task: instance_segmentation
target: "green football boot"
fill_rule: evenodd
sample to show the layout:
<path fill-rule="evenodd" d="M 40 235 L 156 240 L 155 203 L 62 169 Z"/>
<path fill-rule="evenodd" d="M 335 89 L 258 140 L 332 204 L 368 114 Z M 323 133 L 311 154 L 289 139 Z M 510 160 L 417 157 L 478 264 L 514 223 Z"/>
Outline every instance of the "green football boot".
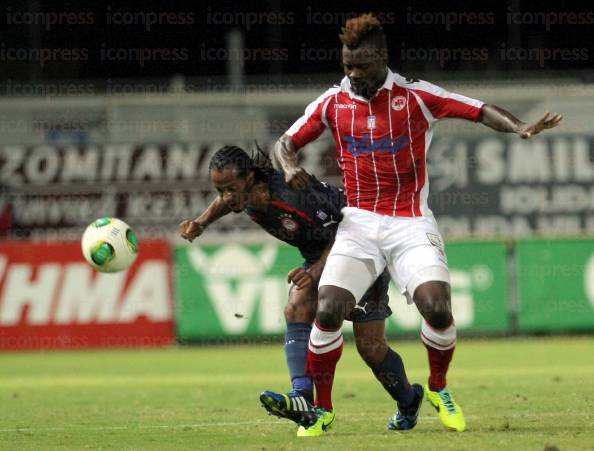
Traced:
<path fill-rule="evenodd" d="M 448 388 L 446 387 L 439 391 L 434 391 L 430 390 L 428 385 L 424 386 L 426 397 L 432 406 L 437 410 L 440 419 L 445 428 L 452 431 L 463 432 L 466 428 L 466 422 L 461 408 L 455 401 Z"/>
<path fill-rule="evenodd" d="M 331 427 L 335 420 L 335 416 L 334 412 L 323 410 L 325 409 L 317 408 L 316 407 L 315 414 L 317 418 L 315 422 L 312 426 L 307 427 L 301 426 L 298 428 L 297 435 L 299 437 L 312 437 L 324 435 Z"/>

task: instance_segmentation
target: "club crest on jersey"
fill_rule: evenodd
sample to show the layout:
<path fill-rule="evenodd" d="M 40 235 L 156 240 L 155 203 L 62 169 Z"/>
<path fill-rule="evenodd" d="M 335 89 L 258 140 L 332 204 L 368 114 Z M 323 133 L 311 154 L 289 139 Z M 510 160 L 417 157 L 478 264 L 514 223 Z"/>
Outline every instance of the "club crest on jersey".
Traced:
<path fill-rule="evenodd" d="M 402 110 L 406 105 L 406 98 L 402 96 L 398 96 L 391 100 L 391 106 L 393 110 L 398 111 Z"/>
<path fill-rule="evenodd" d="M 296 232 L 298 230 L 299 226 L 298 222 L 293 219 L 290 215 L 286 214 L 282 214 L 279 219 L 280 219 L 281 224 L 284 229 L 289 232 L 292 233 Z"/>

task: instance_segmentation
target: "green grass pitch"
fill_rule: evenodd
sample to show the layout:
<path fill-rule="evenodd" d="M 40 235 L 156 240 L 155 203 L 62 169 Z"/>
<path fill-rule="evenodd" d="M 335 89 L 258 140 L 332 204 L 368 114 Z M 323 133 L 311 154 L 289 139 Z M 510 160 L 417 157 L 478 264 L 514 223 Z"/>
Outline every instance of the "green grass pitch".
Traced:
<path fill-rule="evenodd" d="M 468 430 L 461 434 L 444 431 L 433 409 L 425 401 L 417 428 L 405 433 L 390 432 L 385 428 L 395 406 L 358 356 L 352 344 L 348 343 L 337 371 L 334 398 L 337 420 L 333 428 L 326 436 L 318 438 L 296 438 L 293 423 L 267 416 L 257 400 L 261 389 L 287 390 L 288 383 L 281 343 L 151 350 L 95 351 L 8 354 L 0 354 L 0 449 L 14 450 L 89 449 L 194 449 L 289 450 L 296 449 L 367 450 L 391 449 L 420 450 L 511 450 L 571 450 L 594 449 L 594 337 L 548 338 L 480 340 L 460 340 L 449 377 L 450 386 L 466 414 Z M 417 340 L 391 344 L 403 355 L 411 381 L 425 381 L 427 373 L 425 350 Z"/>

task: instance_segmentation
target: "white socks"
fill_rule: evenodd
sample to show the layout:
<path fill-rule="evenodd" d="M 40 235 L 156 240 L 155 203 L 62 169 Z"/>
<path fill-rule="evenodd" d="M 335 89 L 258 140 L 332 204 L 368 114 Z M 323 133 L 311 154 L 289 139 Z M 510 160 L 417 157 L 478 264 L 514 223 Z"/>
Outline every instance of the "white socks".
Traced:
<path fill-rule="evenodd" d="M 456 344 L 456 327 L 453 322 L 448 328 L 441 330 L 432 328 L 425 320 L 423 320 L 421 330 L 421 340 L 428 346 L 440 350 L 448 350 L 454 348 Z"/>
<path fill-rule="evenodd" d="M 316 322 L 312 328 L 308 347 L 310 352 L 317 354 L 324 354 L 334 350 L 342 346 L 343 342 L 343 337 L 341 329 L 335 330 L 325 330 L 320 328 Z"/>

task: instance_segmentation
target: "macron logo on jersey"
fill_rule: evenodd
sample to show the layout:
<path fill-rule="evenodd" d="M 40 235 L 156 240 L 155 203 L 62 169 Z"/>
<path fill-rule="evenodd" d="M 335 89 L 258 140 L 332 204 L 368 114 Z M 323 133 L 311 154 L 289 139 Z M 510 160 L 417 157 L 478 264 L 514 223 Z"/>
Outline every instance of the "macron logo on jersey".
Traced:
<path fill-rule="evenodd" d="M 345 136 L 344 140 L 347 144 L 347 151 L 356 156 L 365 155 L 374 152 L 382 153 L 383 152 L 395 154 L 398 151 L 409 146 L 409 138 L 405 135 L 401 136 L 394 140 L 387 137 L 375 140 L 371 139 L 369 134 L 365 134 L 360 138 L 356 138 L 352 136 Z"/>
<path fill-rule="evenodd" d="M 341 104 L 335 103 L 334 106 L 335 109 L 350 109 L 352 110 L 356 109 L 356 104 Z"/>

